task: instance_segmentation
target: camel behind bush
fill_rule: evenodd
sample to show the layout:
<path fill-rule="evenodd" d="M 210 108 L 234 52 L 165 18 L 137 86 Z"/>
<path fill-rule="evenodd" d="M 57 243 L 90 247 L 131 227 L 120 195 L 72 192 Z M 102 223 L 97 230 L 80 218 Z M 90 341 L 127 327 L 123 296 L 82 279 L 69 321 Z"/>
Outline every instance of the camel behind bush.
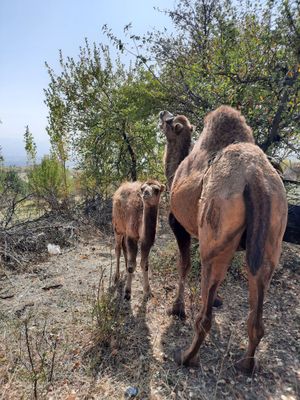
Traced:
<path fill-rule="evenodd" d="M 241 241 L 246 242 L 246 257 L 249 286 L 249 297 L 250 311 L 248 319 L 248 329 L 249 343 L 247 352 L 238 365 L 245 372 L 253 371 L 255 350 L 264 334 L 262 318 L 264 297 L 274 270 L 279 261 L 282 239 L 285 230 L 287 218 L 287 204 L 284 187 L 281 180 L 263 152 L 255 145 L 251 129 L 238 111 L 226 106 L 222 106 L 205 117 L 204 130 L 189 155 L 192 127 L 186 116 L 174 116 L 168 112 L 160 112 L 160 123 L 167 140 L 165 159 L 165 168 L 171 193 L 171 211 L 169 220 L 180 250 L 179 271 L 179 290 L 171 313 L 185 317 L 184 296 L 185 281 L 190 267 L 190 236 L 198 237 L 202 268 L 201 281 L 202 308 L 196 319 L 194 340 L 186 351 L 177 351 L 175 359 L 180 364 L 188 365 L 194 363 L 200 346 L 211 327 L 212 307 L 218 288 L 225 276 L 229 265 Z"/>
<path fill-rule="evenodd" d="M 133 274 L 136 268 L 136 260 L 139 240 L 141 244 L 141 267 L 143 274 L 143 288 L 145 296 L 151 296 L 148 274 L 148 258 L 150 250 L 154 243 L 155 239 L 159 204 L 161 194 L 164 189 L 164 185 L 155 180 L 149 180 L 144 183 L 138 182 L 127 182 L 122 184 L 115 193 L 113 197 L 113 205 L 112 218 L 115 237 L 115 251 L 117 264 L 116 267 L 115 281 L 118 281 L 120 273 L 120 257 L 122 247 L 124 256 L 127 273 L 127 278 L 124 298 L 129 300 L 131 296 L 131 287 Z"/>

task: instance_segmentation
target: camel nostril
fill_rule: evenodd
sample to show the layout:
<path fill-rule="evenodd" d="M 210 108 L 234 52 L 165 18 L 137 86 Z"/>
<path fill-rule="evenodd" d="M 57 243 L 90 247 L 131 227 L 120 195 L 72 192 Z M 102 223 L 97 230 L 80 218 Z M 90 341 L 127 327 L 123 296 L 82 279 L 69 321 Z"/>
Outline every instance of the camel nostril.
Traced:
<path fill-rule="evenodd" d="M 172 116 L 171 118 L 167 118 L 166 121 L 167 124 L 170 125 L 172 124 L 174 118 Z"/>

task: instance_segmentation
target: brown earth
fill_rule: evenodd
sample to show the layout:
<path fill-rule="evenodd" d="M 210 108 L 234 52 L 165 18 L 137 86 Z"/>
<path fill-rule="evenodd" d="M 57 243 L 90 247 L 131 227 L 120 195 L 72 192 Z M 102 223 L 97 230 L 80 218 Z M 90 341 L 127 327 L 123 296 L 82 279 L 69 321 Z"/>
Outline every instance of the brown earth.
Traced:
<path fill-rule="evenodd" d="M 248 314 L 247 283 L 243 273 L 241 252 L 235 259 L 226 280 L 219 291 L 225 304 L 215 312 L 212 329 L 200 351 L 199 367 L 189 368 L 180 368 L 173 362 L 172 353 L 178 347 L 189 343 L 193 332 L 192 323 L 199 305 L 198 264 L 194 257 L 193 267 L 186 295 L 188 319 L 183 322 L 167 316 L 167 310 L 171 305 L 176 292 L 177 274 L 175 264 L 176 245 L 170 231 L 158 233 L 157 242 L 152 250 L 150 262 L 153 270 L 151 285 L 154 297 L 147 302 L 143 301 L 141 270 L 137 272 L 133 282 L 132 299 L 130 303 L 119 300 L 122 287 L 112 289 L 118 309 L 111 317 L 117 320 L 117 325 L 110 319 L 108 303 L 103 300 L 99 286 L 99 278 L 103 272 L 106 288 L 114 266 L 114 254 L 111 237 L 94 236 L 80 240 L 74 248 L 63 251 L 61 255 L 51 256 L 46 262 L 32 266 L 31 270 L 19 274 L 5 270 L 0 270 L 0 399 L 28 399 L 32 398 L 63 399 L 122 399 L 127 388 L 132 386 L 138 389 L 137 399 L 273 399 L 290 400 L 299 398 L 299 379 L 300 375 L 299 346 L 299 290 L 300 246 L 285 245 L 280 267 L 276 271 L 269 290 L 264 310 L 266 334 L 259 347 L 258 356 L 260 367 L 253 376 L 245 376 L 235 371 L 234 364 L 242 354 L 247 342 L 245 322 Z M 103 324 L 107 324 L 108 338 L 103 339 Z M 97 307 L 97 294 L 101 301 Z"/>

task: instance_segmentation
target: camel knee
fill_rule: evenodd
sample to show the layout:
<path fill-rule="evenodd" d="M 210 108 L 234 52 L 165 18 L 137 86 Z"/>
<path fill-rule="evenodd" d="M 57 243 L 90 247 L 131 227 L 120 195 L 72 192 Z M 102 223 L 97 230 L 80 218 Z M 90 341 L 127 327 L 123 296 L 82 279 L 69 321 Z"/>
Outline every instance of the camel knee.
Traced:
<path fill-rule="evenodd" d="M 130 300 L 131 296 L 131 290 L 133 275 L 133 273 L 135 269 L 135 264 L 133 264 L 129 263 L 129 265 L 127 269 L 127 279 L 125 289 L 124 297 L 126 300 Z"/>
<path fill-rule="evenodd" d="M 136 268 L 136 260 L 130 260 L 129 259 L 128 264 L 127 270 L 128 274 L 133 274 L 135 272 Z"/>
<path fill-rule="evenodd" d="M 148 272 L 149 268 L 149 263 L 148 259 L 141 259 L 141 268 L 144 272 Z"/>
<path fill-rule="evenodd" d="M 254 319 L 250 317 L 248 320 L 248 332 L 249 338 L 252 343 L 256 343 L 258 344 L 264 335 L 265 332 L 264 327 L 262 320 Z"/>
<path fill-rule="evenodd" d="M 206 315 L 197 319 L 195 325 L 195 330 L 198 334 L 204 331 L 206 333 L 210 331 L 212 323 L 212 318 Z"/>
<path fill-rule="evenodd" d="M 131 298 L 131 289 L 127 288 L 125 288 L 124 299 L 126 300 L 130 300 Z"/>

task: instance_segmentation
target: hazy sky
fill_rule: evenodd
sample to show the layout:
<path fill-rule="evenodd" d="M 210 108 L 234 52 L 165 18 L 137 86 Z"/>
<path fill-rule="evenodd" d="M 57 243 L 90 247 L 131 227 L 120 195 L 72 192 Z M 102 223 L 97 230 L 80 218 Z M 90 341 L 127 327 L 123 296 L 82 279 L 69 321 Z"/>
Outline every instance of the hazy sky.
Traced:
<path fill-rule="evenodd" d="M 173 8 L 175 0 L 41 0 L 0 0 L 0 121 L 0 142 L 6 162 L 17 164 L 19 160 L 24 160 L 25 156 L 23 135 L 27 124 L 34 136 L 38 149 L 39 156 L 48 152 L 49 146 L 47 135 L 45 129 L 47 122 L 47 109 L 43 102 L 44 98 L 43 89 L 47 87 L 49 81 L 48 75 L 44 64 L 46 60 L 54 69 L 58 70 L 58 50 L 62 49 L 64 55 L 75 56 L 79 53 L 78 49 L 80 45 L 84 44 L 84 37 L 91 41 L 109 43 L 100 30 L 104 23 L 108 24 L 116 35 L 122 35 L 124 26 L 132 21 L 134 33 L 141 34 L 154 27 L 161 28 L 165 26 L 170 27 L 168 18 L 163 14 L 156 11 L 153 7 L 166 8 Z"/>

